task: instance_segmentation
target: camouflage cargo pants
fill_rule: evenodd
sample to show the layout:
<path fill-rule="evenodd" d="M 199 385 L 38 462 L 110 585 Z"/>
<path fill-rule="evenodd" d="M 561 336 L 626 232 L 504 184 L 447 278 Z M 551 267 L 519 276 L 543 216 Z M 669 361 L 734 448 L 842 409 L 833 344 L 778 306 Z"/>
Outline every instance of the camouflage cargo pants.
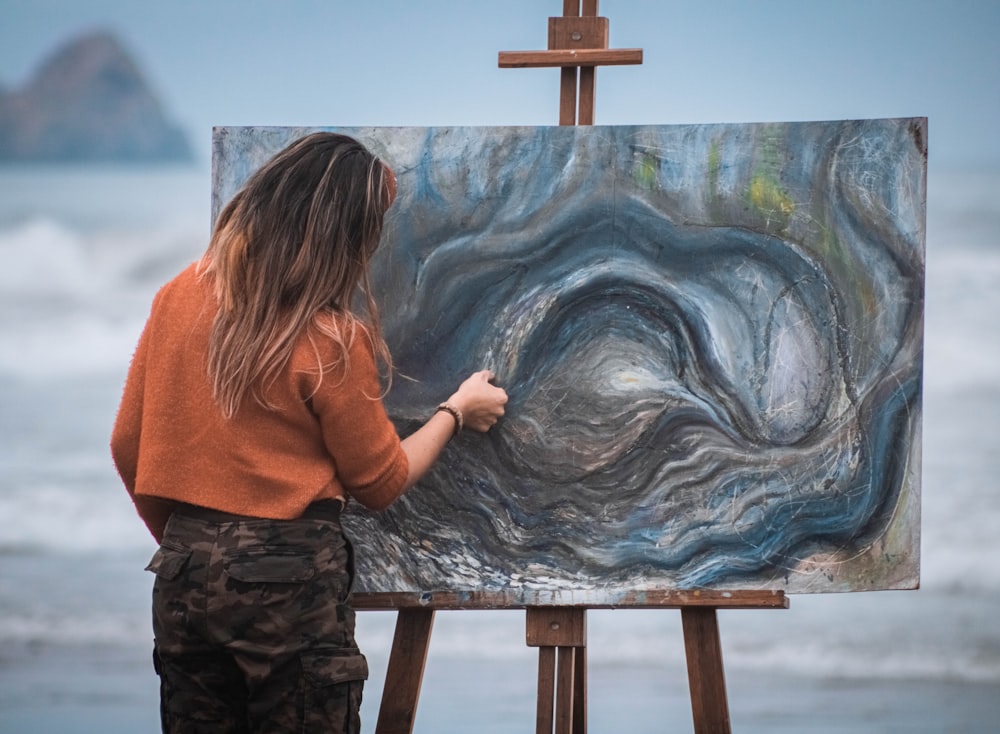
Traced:
<path fill-rule="evenodd" d="M 346 604 L 351 582 L 351 553 L 336 516 L 280 521 L 180 513 L 171 516 L 161 545 L 147 568 L 156 574 L 153 591 L 154 663 L 160 677 L 162 730 L 167 734 L 304 732 L 353 733 L 360 732 L 359 708 L 368 666 L 354 639 L 354 612 Z"/>

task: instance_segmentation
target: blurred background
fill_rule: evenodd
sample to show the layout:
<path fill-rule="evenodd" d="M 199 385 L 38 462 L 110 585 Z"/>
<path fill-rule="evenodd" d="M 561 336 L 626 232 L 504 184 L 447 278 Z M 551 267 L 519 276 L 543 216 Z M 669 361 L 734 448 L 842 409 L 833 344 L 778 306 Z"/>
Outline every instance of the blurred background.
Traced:
<path fill-rule="evenodd" d="M 562 13 L 559 0 L 476 2 L 180 0 L 154 4 L 115 0 L 0 0 L 0 559 L 0 732 L 157 731 L 157 684 L 151 668 L 146 563 L 154 548 L 113 471 L 106 445 L 127 364 L 156 288 L 204 250 L 209 232 L 211 135 L 213 125 L 546 125 L 558 122 L 558 72 L 550 69 L 497 69 L 497 51 L 544 49 L 548 16 Z M 923 116 L 929 117 L 922 548 L 920 591 L 793 597 L 789 611 L 722 612 L 720 618 L 734 729 L 743 732 L 995 732 L 1000 684 L 1000 443 L 1000 288 L 1000 5 L 992 0 L 691 1 L 603 0 L 599 11 L 610 19 L 611 47 L 643 47 L 643 65 L 598 69 L 597 124 L 751 122 Z M 532 729 L 536 654 L 524 645 L 524 614 L 513 612 L 439 613 L 417 721 L 417 731 L 523 732 Z M 590 722 L 594 731 L 691 731 L 680 623 L 677 612 L 590 612 Z M 365 731 L 373 731 L 393 622 L 390 613 L 359 614 L 359 640 L 373 667 L 363 712 Z"/>

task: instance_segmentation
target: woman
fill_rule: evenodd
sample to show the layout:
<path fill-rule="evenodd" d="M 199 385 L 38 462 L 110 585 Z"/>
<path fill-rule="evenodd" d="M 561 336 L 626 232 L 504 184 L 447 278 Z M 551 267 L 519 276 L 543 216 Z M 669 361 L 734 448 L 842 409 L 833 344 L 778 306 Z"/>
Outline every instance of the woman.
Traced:
<path fill-rule="evenodd" d="M 160 546 L 148 568 L 156 574 L 153 593 L 154 662 L 161 681 L 161 714 L 164 732 L 355 732 L 367 665 L 354 640 L 354 613 L 346 604 L 351 581 L 351 554 L 339 522 L 340 510 L 349 497 L 372 509 L 384 509 L 425 474 L 453 435 L 466 428 L 485 433 L 503 414 L 507 395 L 485 370 L 470 375 L 417 432 L 400 441 L 384 410 L 378 364 L 392 369 L 369 283 L 369 264 L 379 242 L 384 215 L 396 195 L 393 172 L 353 138 L 320 132 L 294 142 L 257 171 L 220 214 L 206 254 L 159 291 L 132 361 L 112 437 L 112 457 L 139 513 Z M 350 311 L 360 292 L 364 319 Z"/>

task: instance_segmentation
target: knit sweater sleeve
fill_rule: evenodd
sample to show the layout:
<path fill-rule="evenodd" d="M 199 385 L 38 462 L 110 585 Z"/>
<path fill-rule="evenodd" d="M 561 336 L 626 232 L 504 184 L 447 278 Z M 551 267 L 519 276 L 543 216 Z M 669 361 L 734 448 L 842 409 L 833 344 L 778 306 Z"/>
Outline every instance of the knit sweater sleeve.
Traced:
<path fill-rule="evenodd" d="M 153 497 L 139 496 L 135 494 L 142 432 L 144 395 L 151 325 L 147 322 L 141 335 L 129 367 L 122 397 L 113 427 L 110 446 L 113 461 L 129 495 L 153 536 L 159 543 L 173 503 Z"/>
<path fill-rule="evenodd" d="M 337 477 L 346 492 L 363 505 L 374 510 L 384 509 L 404 492 L 408 468 L 408 462 L 395 429 L 387 414 L 381 399 L 382 390 L 371 344 L 363 328 L 359 328 L 351 344 L 347 361 L 325 375 L 310 400 L 321 425 L 324 443 L 335 463 Z"/>
<path fill-rule="evenodd" d="M 149 328 L 148 323 L 142 333 L 130 364 L 123 393 L 114 424 L 111 439 L 111 454 L 117 470 L 130 495 L 134 496 L 138 465 L 138 457 L 141 434 L 146 355 L 148 348 L 148 332 Z"/>

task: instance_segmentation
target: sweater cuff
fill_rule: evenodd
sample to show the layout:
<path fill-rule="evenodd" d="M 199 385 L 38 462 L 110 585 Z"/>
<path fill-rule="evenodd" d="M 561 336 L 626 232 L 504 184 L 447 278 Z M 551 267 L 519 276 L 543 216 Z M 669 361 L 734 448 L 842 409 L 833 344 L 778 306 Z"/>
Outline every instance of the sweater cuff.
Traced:
<path fill-rule="evenodd" d="M 385 509 L 404 493 L 406 480 L 409 470 L 408 459 L 404 451 L 400 448 L 394 460 L 376 480 L 363 486 L 346 488 L 351 497 L 367 508 L 376 511 Z"/>

